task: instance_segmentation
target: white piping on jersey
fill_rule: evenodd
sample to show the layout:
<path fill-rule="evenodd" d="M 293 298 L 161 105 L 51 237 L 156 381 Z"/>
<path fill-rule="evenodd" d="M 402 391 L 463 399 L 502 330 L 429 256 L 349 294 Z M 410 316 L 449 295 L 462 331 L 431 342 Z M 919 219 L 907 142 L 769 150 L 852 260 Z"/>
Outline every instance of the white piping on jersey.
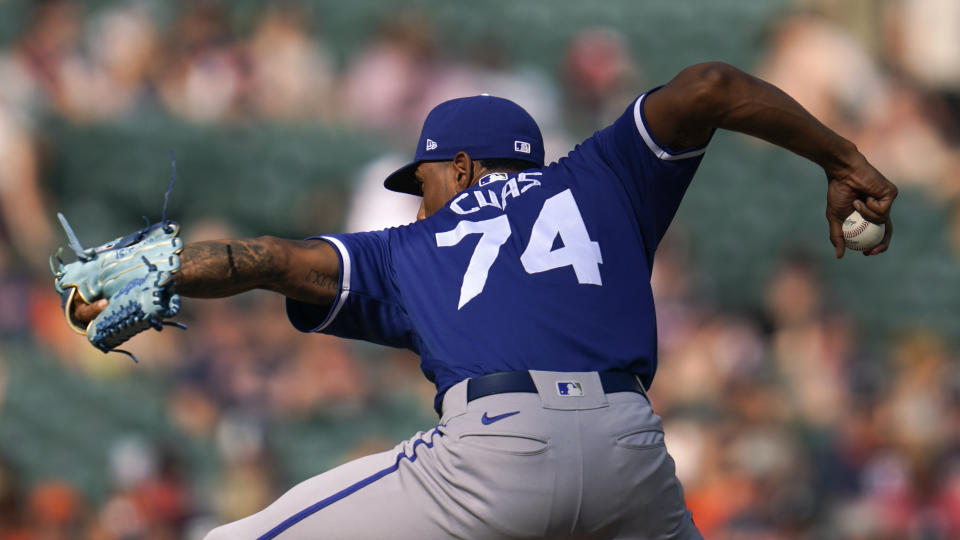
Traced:
<path fill-rule="evenodd" d="M 701 148 L 677 154 L 672 153 L 658 145 L 649 132 L 646 126 L 642 112 L 642 105 L 645 99 L 648 94 L 642 94 L 636 101 L 634 107 L 634 119 L 639 133 L 649 148 L 659 159 L 668 161 L 684 159 L 698 156 L 705 153 L 706 147 Z"/>
<path fill-rule="evenodd" d="M 320 332 L 330 325 L 340 311 L 346 300 L 350 290 L 351 264 L 349 252 L 341 241 L 335 238 L 328 236 L 321 236 L 322 239 L 332 244 L 339 253 L 341 257 L 342 265 L 341 270 L 342 278 L 337 302 L 323 324 L 314 330 L 314 332 Z"/>

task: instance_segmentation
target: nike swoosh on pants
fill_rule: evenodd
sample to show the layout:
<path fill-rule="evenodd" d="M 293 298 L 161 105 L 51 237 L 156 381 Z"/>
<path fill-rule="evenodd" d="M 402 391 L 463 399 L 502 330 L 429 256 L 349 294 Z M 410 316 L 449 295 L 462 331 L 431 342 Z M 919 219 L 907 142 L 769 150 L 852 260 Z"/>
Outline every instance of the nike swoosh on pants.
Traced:
<path fill-rule="evenodd" d="M 484 413 L 481 420 L 484 425 L 488 425 L 503 419 L 514 415 L 519 414 L 520 411 L 512 411 L 514 412 L 509 412 L 498 415 L 492 417 L 488 417 L 487 412 Z"/>

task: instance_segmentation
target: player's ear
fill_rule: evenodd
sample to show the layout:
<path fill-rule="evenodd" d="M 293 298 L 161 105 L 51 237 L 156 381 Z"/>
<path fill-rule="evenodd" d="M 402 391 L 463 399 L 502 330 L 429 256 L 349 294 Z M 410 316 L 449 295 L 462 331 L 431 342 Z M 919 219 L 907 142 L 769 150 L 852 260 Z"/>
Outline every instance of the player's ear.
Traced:
<path fill-rule="evenodd" d="M 471 186 L 476 179 L 474 167 L 475 161 L 465 152 L 461 151 L 456 154 L 452 162 L 455 171 L 457 188 L 461 191 Z"/>
<path fill-rule="evenodd" d="M 417 214 L 417 221 L 422 220 L 426 218 L 425 202 L 423 198 L 421 198 L 421 200 L 419 208 Z"/>

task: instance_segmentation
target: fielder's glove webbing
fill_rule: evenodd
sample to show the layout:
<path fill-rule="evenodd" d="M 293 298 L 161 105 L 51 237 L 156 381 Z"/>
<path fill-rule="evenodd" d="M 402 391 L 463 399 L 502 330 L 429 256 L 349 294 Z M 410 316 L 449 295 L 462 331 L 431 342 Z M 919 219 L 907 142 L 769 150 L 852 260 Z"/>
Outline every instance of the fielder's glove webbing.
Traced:
<path fill-rule="evenodd" d="M 180 268 L 180 253 L 183 249 L 183 242 L 178 236 L 180 228 L 178 223 L 166 219 L 166 199 L 162 221 L 97 247 L 84 249 L 64 216 L 57 214 L 69 239 L 71 248 L 76 252 L 76 261 L 66 264 L 61 260 L 62 247 L 50 260 L 56 289 L 61 295 L 64 312 L 69 325 L 79 333 L 83 333 L 94 346 L 104 352 L 122 352 L 136 359 L 130 352 L 115 348 L 133 336 L 149 328 L 161 330 L 164 324 L 186 328 L 181 324 L 163 320 L 175 315 L 180 309 L 180 298 L 173 290 L 173 276 Z M 73 308 L 77 296 L 89 304 L 104 298 L 109 300 L 108 307 L 84 328 L 72 318 Z"/>

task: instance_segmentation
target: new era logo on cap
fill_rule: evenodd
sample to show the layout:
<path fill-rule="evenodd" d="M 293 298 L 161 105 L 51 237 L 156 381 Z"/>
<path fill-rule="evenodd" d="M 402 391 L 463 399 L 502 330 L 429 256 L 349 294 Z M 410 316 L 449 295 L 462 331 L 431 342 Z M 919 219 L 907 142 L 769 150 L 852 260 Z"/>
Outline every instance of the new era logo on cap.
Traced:
<path fill-rule="evenodd" d="M 523 141 L 515 140 L 514 143 L 514 151 L 529 154 L 531 153 L 531 144 Z"/>
<path fill-rule="evenodd" d="M 431 139 L 427 138 L 429 139 L 426 139 L 426 145 L 425 150 L 428 151 L 435 150 L 438 146 L 436 142 Z"/>

